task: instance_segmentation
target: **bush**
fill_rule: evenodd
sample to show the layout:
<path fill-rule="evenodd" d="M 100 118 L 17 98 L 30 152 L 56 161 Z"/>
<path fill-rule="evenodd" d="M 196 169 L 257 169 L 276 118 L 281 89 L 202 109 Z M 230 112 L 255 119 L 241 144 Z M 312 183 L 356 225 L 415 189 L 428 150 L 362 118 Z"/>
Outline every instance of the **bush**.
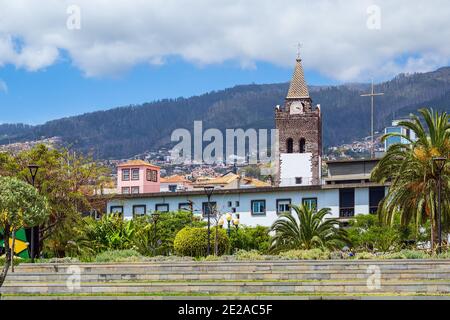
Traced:
<path fill-rule="evenodd" d="M 376 259 L 377 257 L 378 256 L 373 253 L 369 252 L 366 252 L 362 251 L 364 252 L 359 252 L 355 254 L 355 259 L 365 260 L 372 259 Z"/>
<path fill-rule="evenodd" d="M 330 259 L 330 253 L 328 250 L 324 250 L 316 248 L 317 249 L 303 250 L 291 250 L 283 252 L 279 254 L 281 258 L 288 260 L 325 260 Z"/>
<path fill-rule="evenodd" d="M 103 252 L 99 254 L 95 257 L 95 262 L 132 262 L 141 261 L 144 257 L 138 252 L 134 250 L 130 249 L 126 250 L 112 250 Z"/>
<path fill-rule="evenodd" d="M 263 260 L 265 259 L 264 256 L 260 254 L 257 250 L 252 250 L 248 251 L 244 250 L 238 250 L 235 254 L 236 261 L 237 260 L 248 260 L 252 261 Z"/>
<path fill-rule="evenodd" d="M 245 251 L 256 250 L 262 253 L 266 253 L 270 245 L 270 240 L 269 231 L 267 227 L 260 226 L 252 227 L 242 226 L 236 230 L 233 228 L 230 233 L 230 241 L 231 247 L 233 251 L 240 250 L 247 250 Z"/>
<path fill-rule="evenodd" d="M 185 227 L 176 234 L 174 241 L 174 249 L 178 255 L 195 257 L 206 256 L 207 252 L 208 238 L 207 228 L 191 227 Z M 224 229 L 211 228 L 211 253 L 214 253 L 216 233 L 217 229 L 218 247 L 218 255 L 221 255 L 227 252 L 229 247 L 229 240 Z"/>
<path fill-rule="evenodd" d="M 383 255 L 381 258 L 386 259 L 428 259 L 431 257 L 426 252 L 415 250 L 402 250 L 398 252 L 395 252 Z"/>

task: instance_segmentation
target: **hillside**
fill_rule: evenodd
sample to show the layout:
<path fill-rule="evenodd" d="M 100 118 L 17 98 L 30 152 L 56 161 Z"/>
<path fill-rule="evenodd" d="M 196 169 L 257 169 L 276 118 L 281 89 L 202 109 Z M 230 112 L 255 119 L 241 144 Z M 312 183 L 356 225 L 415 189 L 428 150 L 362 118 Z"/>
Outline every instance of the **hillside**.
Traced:
<path fill-rule="evenodd" d="M 122 158 L 170 144 L 170 133 L 177 128 L 192 129 L 194 120 L 203 120 L 204 128 L 214 127 L 219 129 L 234 128 L 274 128 L 274 107 L 278 104 L 282 105 L 288 88 L 287 82 L 281 84 L 243 85 L 194 97 L 157 101 L 136 106 L 122 107 L 50 121 L 42 125 L 35 126 L 7 124 L 0 126 L 0 144 L 57 136 L 61 137 L 63 142 L 83 152 L 92 152 L 96 158 Z M 386 94 L 376 99 L 376 113 L 375 126 L 378 131 L 388 125 L 393 117 L 404 116 L 424 106 L 450 111 L 450 67 L 444 67 L 432 72 L 407 75 L 402 74 L 389 81 L 377 85 L 375 90 Z M 340 144 L 369 135 L 370 117 L 370 99 L 359 96 L 369 90 L 369 84 L 350 84 L 340 86 L 310 87 L 311 95 L 315 104 L 320 104 L 323 112 L 323 130 L 325 146 Z"/>

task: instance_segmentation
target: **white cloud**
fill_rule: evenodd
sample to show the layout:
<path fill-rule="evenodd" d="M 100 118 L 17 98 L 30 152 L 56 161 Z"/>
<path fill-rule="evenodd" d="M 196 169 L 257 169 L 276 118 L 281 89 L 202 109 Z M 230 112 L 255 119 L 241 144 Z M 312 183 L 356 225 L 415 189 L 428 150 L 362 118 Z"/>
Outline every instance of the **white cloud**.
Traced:
<path fill-rule="evenodd" d="M 375 3 L 367 0 L 307 1 L 291 0 L 279 1 L 257 0 L 236 1 L 226 0 L 195 0 L 187 2 L 178 0 L 39 0 L 0 0 L 0 65 L 9 64 L 32 71 L 38 70 L 54 64 L 64 51 L 69 55 L 73 63 L 88 76 L 116 75 L 139 63 L 158 64 L 165 63 L 167 57 L 177 55 L 189 62 L 199 65 L 219 63 L 232 59 L 238 61 L 243 68 L 253 68 L 256 61 L 264 61 L 285 66 L 292 66 L 297 42 L 303 42 L 302 55 L 306 68 L 318 71 L 324 75 L 338 80 L 349 81 L 388 78 L 400 72 L 427 71 L 450 63 L 450 3 L 446 0 L 374 1 L 380 7 L 381 29 L 374 30 L 367 28 L 367 8 Z M 71 5 L 78 5 L 81 10 L 81 30 L 71 30 L 67 29 L 67 8 Z"/>
<path fill-rule="evenodd" d="M 0 80 L 0 93 L 8 93 L 8 87 L 6 83 L 7 82 L 4 82 L 1 78 Z"/>

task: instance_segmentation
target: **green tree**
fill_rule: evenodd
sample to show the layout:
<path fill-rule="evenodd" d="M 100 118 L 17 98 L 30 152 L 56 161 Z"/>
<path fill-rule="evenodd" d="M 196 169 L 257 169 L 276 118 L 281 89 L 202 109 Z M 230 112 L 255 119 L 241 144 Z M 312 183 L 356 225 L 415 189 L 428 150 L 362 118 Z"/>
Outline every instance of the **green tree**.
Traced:
<path fill-rule="evenodd" d="M 15 176 L 22 180 L 31 182 L 28 164 L 34 163 L 40 166 L 35 181 L 35 185 L 39 192 L 48 199 L 50 216 L 41 227 L 39 236 L 40 242 L 39 248 L 44 249 L 46 254 L 65 256 L 64 248 L 69 247 L 76 235 L 76 228 L 81 218 L 80 213 L 94 209 L 91 199 L 94 192 L 110 182 L 108 176 L 109 169 L 95 162 L 91 157 L 76 153 L 64 148 L 60 149 L 52 148 L 40 144 L 29 150 L 25 150 L 14 155 L 0 154 L 0 174 L 6 176 Z"/>
<path fill-rule="evenodd" d="M 393 225 L 395 218 L 395 213 L 399 212 L 402 225 L 408 225 L 411 221 L 415 222 L 417 230 L 428 219 L 431 224 L 431 246 L 433 251 L 437 235 L 437 187 L 438 175 L 437 168 L 433 160 L 434 157 L 446 157 L 447 161 L 442 172 L 442 214 L 444 223 L 448 226 L 450 211 L 450 130 L 449 117 L 445 112 L 440 114 L 430 109 L 420 109 L 419 111 L 423 119 L 424 125 L 417 115 L 411 115 L 410 121 L 400 121 L 399 125 L 406 128 L 415 133 L 417 138 L 415 141 L 404 135 L 397 133 L 390 133 L 383 136 L 383 140 L 394 135 L 407 140 L 409 144 L 395 144 L 391 146 L 372 172 L 372 179 L 380 183 L 391 182 L 388 193 L 379 206 L 379 213 L 381 221 Z"/>
<path fill-rule="evenodd" d="M 338 221 L 335 219 L 325 219 L 326 215 L 331 214 L 329 208 L 324 208 L 318 211 L 303 205 L 298 206 L 291 205 L 297 216 L 292 215 L 290 212 L 282 214 L 274 223 L 271 227 L 271 231 L 275 233 L 272 240 L 270 251 L 275 252 L 294 249 L 331 248 L 337 248 L 343 245 L 348 241 L 346 231 L 338 226 Z"/>
<path fill-rule="evenodd" d="M 385 225 L 381 223 L 376 215 L 358 214 L 350 222 L 350 226 L 347 231 L 350 242 L 354 248 L 364 251 L 377 251 L 386 252 L 392 249 L 402 247 L 402 240 L 410 240 L 408 239 L 404 239 L 406 233 L 406 238 L 410 233 L 402 229 L 397 223 L 395 226 Z"/>
<path fill-rule="evenodd" d="M 270 245 L 270 241 L 269 228 L 261 226 L 252 227 L 244 226 L 240 226 L 238 230 L 232 226 L 229 227 L 233 228 L 230 231 L 230 241 L 231 249 L 234 251 L 241 249 L 248 251 L 253 250 L 257 250 L 261 253 L 266 253 Z"/>
<path fill-rule="evenodd" d="M 48 215 L 48 204 L 46 199 L 38 193 L 36 189 L 24 182 L 12 177 L 0 177 L 0 227 L 3 231 L 6 257 L 4 266 L 0 276 L 0 287 L 2 286 L 11 263 L 12 255 L 9 244 L 10 238 L 12 233 L 23 227 L 32 227 L 44 222 Z"/>

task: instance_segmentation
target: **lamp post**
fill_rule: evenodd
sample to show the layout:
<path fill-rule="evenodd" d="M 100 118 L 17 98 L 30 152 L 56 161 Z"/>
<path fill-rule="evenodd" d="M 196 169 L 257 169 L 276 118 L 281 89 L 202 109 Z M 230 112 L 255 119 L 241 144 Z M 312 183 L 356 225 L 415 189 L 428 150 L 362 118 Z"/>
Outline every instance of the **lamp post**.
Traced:
<path fill-rule="evenodd" d="M 218 227 L 220 226 L 222 228 L 224 224 L 224 221 L 222 217 L 218 220 L 218 221 L 216 225 L 215 240 L 215 254 L 217 257 L 218 253 Z"/>
<path fill-rule="evenodd" d="M 238 220 L 240 219 L 236 218 L 234 219 L 233 220 L 233 224 L 236 228 L 236 230 L 238 230 L 240 221 Z"/>
<path fill-rule="evenodd" d="M 34 263 L 35 253 L 35 233 L 37 227 L 38 231 L 37 229 L 38 234 L 39 232 L 38 226 L 32 226 L 31 229 L 31 262 Z M 35 164 L 29 164 L 28 167 L 31 177 L 32 186 L 35 187 L 35 180 L 37 173 L 39 169 L 39 166 Z"/>
<path fill-rule="evenodd" d="M 152 219 L 154 223 L 154 241 L 153 252 L 153 256 L 156 256 L 157 236 L 157 222 L 159 218 L 160 214 L 155 212 L 155 213 L 152 214 Z"/>
<path fill-rule="evenodd" d="M 208 208 L 207 212 L 208 224 L 207 228 L 208 230 L 208 239 L 207 252 L 207 256 L 211 255 L 210 254 L 211 244 L 211 237 L 210 224 L 211 206 L 211 202 L 210 200 L 215 187 L 212 186 L 205 186 L 204 189 L 205 193 L 207 197 L 207 202 Z"/>
<path fill-rule="evenodd" d="M 442 189 L 441 182 L 441 174 L 447 160 L 447 158 L 443 157 L 435 157 L 434 156 L 433 161 L 436 165 L 438 178 L 438 210 L 437 214 L 438 230 L 438 251 L 439 255 L 441 253 L 442 241 L 442 231 L 441 210 L 441 187 Z"/>
<path fill-rule="evenodd" d="M 226 218 L 228 226 L 227 231 L 228 237 L 230 237 L 230 224 L 232 219 L 232 215 L 229 213 L 227 213 L 226 216 Z"/>

